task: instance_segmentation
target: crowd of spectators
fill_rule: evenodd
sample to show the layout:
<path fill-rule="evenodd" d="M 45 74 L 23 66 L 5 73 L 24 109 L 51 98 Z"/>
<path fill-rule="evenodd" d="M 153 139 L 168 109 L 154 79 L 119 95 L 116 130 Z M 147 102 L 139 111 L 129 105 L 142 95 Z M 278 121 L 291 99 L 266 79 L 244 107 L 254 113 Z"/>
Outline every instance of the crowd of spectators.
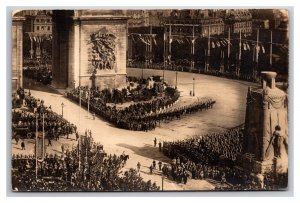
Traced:
<path fill-rule="evenodd" d="M 43 160 L 36 161 L 34 155 L 30 156 L 14 155 L 12 158 L 12 189 L 16 191 L 57 191 L 61 192 L 66 191 L 143 191 L 154 191 L 159 190 L 158 186 L 150 181 L 146 182 L 138 175 L 136 170 L 131 169 L 127 171 L 122 170 L 129 156 L 124 154 L 119 156 L 115 155 L 107 155 L 103 149 L 102 145 L 94 142 L 90 132 L 79 138 L 78 146 L 69 151 L 68 150 L 60 156 L 56 155 L 46 155 Z"/>
<path fill-rule="evenodd" d="M 27 66 L 23 68 L 23 73 L 25 77 L 32 79 L 36 81 L 44 84 L 45 85 L 51 84 L 52 80 L 52 70 L 48 67 L 45 65 L 39 65 L 41 66 L 37 66 L 31 67 L 33 66 Z"/>

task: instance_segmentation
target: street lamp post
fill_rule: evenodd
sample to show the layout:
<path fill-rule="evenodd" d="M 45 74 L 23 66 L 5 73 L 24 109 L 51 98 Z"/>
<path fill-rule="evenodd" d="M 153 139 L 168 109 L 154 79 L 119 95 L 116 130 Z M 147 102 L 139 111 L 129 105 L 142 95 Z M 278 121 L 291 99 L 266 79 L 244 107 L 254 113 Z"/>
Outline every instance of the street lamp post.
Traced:
<path fill-rule="evenodd" d="M 177 89 L 177 84 L 178 76 L 178 72 L 176 70 L 176 78 L 175 89 Z"/>
<path fill-rule="evenodd" d="M 63 118 L 63 113 L 64 103 L 61 103 L 62 111 L 62 116 Z"/>
<path fill-rule="evenodd" d="M 193 96 L 195 96 L 195 78 L 193 76 Z"/>
<path fill-rule="evenodd" d="M 164 189 L 164 175 L 162 171 L 162 192 Z"/>

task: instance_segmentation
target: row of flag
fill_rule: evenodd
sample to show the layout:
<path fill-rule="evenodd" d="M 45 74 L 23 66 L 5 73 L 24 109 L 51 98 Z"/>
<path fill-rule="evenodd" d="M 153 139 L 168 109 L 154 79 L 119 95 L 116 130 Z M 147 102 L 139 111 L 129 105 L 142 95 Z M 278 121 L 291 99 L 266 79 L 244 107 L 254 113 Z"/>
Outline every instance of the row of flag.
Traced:
<path fill-rule="evenodd" d="M 30 33 L 29 32 L 29 37 L 31 41 L 33 41 L 37 43 L 40 43 L 44 40 L 52 40 L 52 35 L 50 34 L 36 35 L 36 36 Z"/>
<path fill-rule="evenodd" d="M 131 38 L 134 42 L 139 41 L 145 44 L 150 46 L 151 42 L 152 41 L 154 45 L 157 45 L 156 38 L 155 40 L 156 35 L 146 34 L 137 34 L 131 33 Z"/>
<path fill-rule="evenodd" d="M 229 40 L 224 38 L 219 38 L 221 39 L 212 39 L 210 43 L 210 45 L 212 49 L 219 48 L 227 48 L 229 43 L 231 47 L 232 45 L 232 44 Z M 265 49 L 263 45 L 260 42 L 257 46 L 255 42 L 251 43 L 247 41 L 241 43 L 241 48 L 245 51 L 250 51 L 252 46 L 253 47 L 259 52 L 262 51 L 263 55 L 265 53 Z M 197 39 L 197 37 L 193 38 L 193 40 L 190 36 L 189 38 L 185 37 L 177 37 L 172 36 L 171 38 L 170 36 L 169 42 L 170 44 L 174 42 L 180 44 L 194 44 Z"/>

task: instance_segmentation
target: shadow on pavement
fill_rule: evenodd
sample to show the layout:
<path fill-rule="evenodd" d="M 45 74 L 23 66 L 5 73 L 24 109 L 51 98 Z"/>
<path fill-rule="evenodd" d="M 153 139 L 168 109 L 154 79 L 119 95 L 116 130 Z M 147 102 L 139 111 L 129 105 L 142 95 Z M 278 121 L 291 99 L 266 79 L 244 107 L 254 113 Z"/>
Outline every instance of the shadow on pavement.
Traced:
<path fill-rule="evenodd" d="M 144 157 L 152 159 L 158 161 L 170 163 L 170 159 L 166 157 L 159 151 L 158 147 L 154 148 L 154 147 L 148 144 L 147 144 L 142 147 L 138 147 L 131 145 L 123 143 L 119 143 L 121 144 L 117 144 L 117 146 L 123 147 L 131 150 L 136 154 Z"/>
<path fill-rule="evenodd" d="M 24 77 L 24 89 L 28 89 L 38 91 L 46 92 L 56 94 L 62 94 L 59 91 L 47 85 L 43 85 L 43 84 L 28 78 Z"/>

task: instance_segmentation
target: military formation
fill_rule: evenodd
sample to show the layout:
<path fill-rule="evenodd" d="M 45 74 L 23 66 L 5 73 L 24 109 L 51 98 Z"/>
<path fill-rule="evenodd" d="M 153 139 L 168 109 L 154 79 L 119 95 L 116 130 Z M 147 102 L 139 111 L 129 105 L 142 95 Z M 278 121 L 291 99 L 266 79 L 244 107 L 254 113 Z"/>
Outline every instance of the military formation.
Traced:
<path fill-rule="evenodd" d="M 92 89 L 89 90 L 85 87 L 79 87 L 69 92 L 67 92 L 66 97 L 78 103 L 87 108 L 89 106 L 90 111 L 114 124 L 116 127 L 136 131 L 146 131 L 153 130 L 163 122 L 169 121 L 175 119 L 180 119 L 182 116 L 204 110 L 207 110 L 212 108 L 215 102 L 214 100 L 207 98 L 186 106 L 174 108 L 170 108 L 176 103 L 180 95 L 175 89 L 171 87 L 167 87 L 164 96 L 160 97 L 157 97 L 150 101 L 131 104 L 131 105 L 122 109 L 109 105 L 103 101 L 106 99 L 99 97 L 101 96 L 95 97 Z M 88 99 L 81 95 L 84 95 L 83 90 L 90 91 L 90 96 Z"/>
<path fill-rule="evenodd" d="M 13 108 L 12 113 L 12 123 L 13 135 L 15 139 L 22 138 L 34 138 L 36 131 L 41 132 L 44 130 L 46 138 L 50 139 L 54 139 L 58 140 L 60 136 L 68 138 L 70 137 L 68 136 L 77 132 L 77 126 L 69 122 L 60 115 L 52 111 L 51 106 L 46 107 L 43 100 L 37 99 L 30 95 L 31 94 L 25 95 L 24 90 L 18 90 L 18 96 L 12 100 L 16 103 L 22 103 L 22 106 L 27 108 Z"/>

